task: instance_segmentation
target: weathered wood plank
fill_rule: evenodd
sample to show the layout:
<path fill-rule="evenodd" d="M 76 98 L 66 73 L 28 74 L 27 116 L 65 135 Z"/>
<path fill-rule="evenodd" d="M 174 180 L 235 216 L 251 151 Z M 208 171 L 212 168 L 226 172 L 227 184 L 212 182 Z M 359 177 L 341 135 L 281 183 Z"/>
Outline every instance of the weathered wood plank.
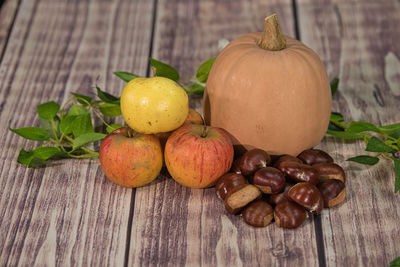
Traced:
<path fill-rule="evenodd" d="M 201 265 L 240 266 L 274 265 L 313 266 L 318 265 L 318 258 L 313 223 L 311 219 L 300 228 L 294 231 L 282 230 L 274 225 L 261 229 L 255 229 L 245 224 L 241 217 L 228 215 L 224 209 L 223 202 L 216 197 L 214 189 L 194 190 L 182 187 L 165 175 L 151 185 L 136 190 L 136 194 L 129 263 L 141 263 L 145 265 L 180 265 L 197 266 Z M 278 12 L 284 32 L 293 35 L 293 19 L 290 1 L 281 2 L 243 1 L 159 1 L 158 6 L 152 57 L 169 63 L 179 69 L 183 77 L 192 77 L 201 62 L 217 54 L 219 40 L 225 38 L 230 40 L 248 32 L 263 30 L 263 17 L 274 12 Z M 191 105 L 200 109 L 200 98 L 193 98 Z"/>
<path fill-rule="evenodd" d="M 93 86 L 100 75 L 99 85 L 112 93 L 119 94 L 123 83 L 108 74 L 118 69 L 127 70 L 144 75 L 147 67 L 152 21 L 152 1 L 60 1 L 22 1 L 0 68 L 0 132 L 2 149 L 0 153 L 0 265 L 12 266 L 95 265 L 123 266 L 124 262 L 132 190 L 117 186 L 105 179 L 97 160 L 69 160 L 55 163 L 46 168 L 28 169 L 16 163 L 17 154 L 21 148 L 32 149 L 34 142 L 28 142 L 7 130 L 8 126 L 15 128 L 37 125 L 36 106 L 51 99 L 61 102 L 70 97 L 70 92 L 94 93 Z"/>
<path fill-rule="evenodd" d="M 5 46 L 6 48 L 7 38 L 8 36 L 13 24 L 13 22 L 17 12 L 19 4 L 19 1 L 15 0 L 7 0 L 1 5 L 0 12 L 0 61 L 1 63 L 1 58 L 4 52 Z"/>
<path fill-rule="evenodd" d="M 398 109 L 400 101 L 400 70 L 399 66 L 400 44 L 400 33 L 398 29 L 400 22 L 400 2 L 390 0 L 377 3 L 372 1 L 363 2 L 326 1 L 320 4 L 309 4 L 302 1 L 298 4 L 301 39 L 318 52 L 327 66 L 329 77 L 340 76 L 340 85 L 333 103 L 333 110 L 341 112 L 347 119 L 362 120 L 385 124 L 399 122 L 400 116 Z M 400 239 L 399 223 L 400 219 L 400 194 L 393 194 L 394 176 L 393 166 L 390 161 L 384 160 L 374 167 L 366 167 L 344 161 L 349 157 L 368 153 L 363 151 L 365 146 L 361 143 L 346 142 L 329 137 L 321 144 L 322 148 L 332 153 L 339 163 L 345 167 L 348 176 L 347 187 L 347 199 L 345 203 L 329 211 L 323 211 L 322 218 L 326 262 L 328 266 L 384 266 L 400 255 L 398 243 Z"/>

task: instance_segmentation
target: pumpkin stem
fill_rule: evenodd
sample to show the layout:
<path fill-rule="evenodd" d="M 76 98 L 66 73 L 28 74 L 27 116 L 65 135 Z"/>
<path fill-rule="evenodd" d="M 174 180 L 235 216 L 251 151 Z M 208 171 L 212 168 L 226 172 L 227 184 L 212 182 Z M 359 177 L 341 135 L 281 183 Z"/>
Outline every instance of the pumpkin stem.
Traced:
<path fill-rule="evenodd" d="M 264 30 L 262 33 L 262 35 L 257 44 L 260 47 L 267 50 L 276 51 L 286 48 L 286 40 L 281 31 L 279 24 L 278 18 L 276 14 L 271 15 L 265 18 L 265 25 Z"/>

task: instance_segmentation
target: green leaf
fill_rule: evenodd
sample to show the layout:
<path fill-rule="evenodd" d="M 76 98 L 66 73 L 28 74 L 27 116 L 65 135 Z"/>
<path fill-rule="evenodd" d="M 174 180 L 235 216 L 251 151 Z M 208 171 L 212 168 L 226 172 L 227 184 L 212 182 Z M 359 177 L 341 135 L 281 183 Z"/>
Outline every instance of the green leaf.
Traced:
<path fill-rule="evenodd" d="M 73 150 L 74 150 L 80 147 L 89 143 L 97 141 L 102 139 L 107 136 L 105 135 L 107 134 L 100 133 L 96 133 L 92 132 L 94 133 L 89 133 L 83 134 L 76 138 L 73 142 Z"/>
<path fill-rule="evenodd" d="M 67 116 L 76 115 L 83 115 L 88 113 L 88 110 L 84 107 L 80 105 L 73 105 L 68 111 Z"/>
<path fill-rule="evenodd" d="M 339 124 L 344 121 L 344 118 L 342 114 L 335 112 L 331 112 L 330 116 L 330 120 L 329 124 L 328 129 L 334 131 L 344 131 L 344 128 L 336 124 Z"/>
<path fill-rule="evenodd" d="M 121 105 L 109 103 L 106 103 L 99 106 L 99 108 L 100 112 L 104 115 L 112 117 L 116 117 L 121 115 L 121 111 L 120 106 Z"/>
<path fill-rule="evenodd" d="M 330 119 L 330 121 L 337 122 L 343 122 L 344 120 L 344 119 L 343 115 L 337 112 L 331 112 Z"/>
<path fill-rule="evenodd" d="M 54 118 L 57 114 L 60 108 L 60 105 L 57 103 L 53 101 L 52 101 L 38 105 L 37 110 L 38 114 L 40 118 L 50 120 Z"/>
<path fill-rule="evenodd" d="M 177 81 L 179 80 L 179 74 L 177 70 L 171 66 L 162 62 L 156 60 L 152 58 L 150 58 L 150 63 L 153 69 L 154 75 L 157 76 L 168 78 L 172 80 Z"/>
<path fill-rule="evenodd" d="M 333 123 L 331 122 L 329 122 L 328 129 L 328 130 L 335 131 L 342 131 L 343 133 L 344 129 L 342 128 L 341 128 Z"/>
<path fill-rule="evenodd" d="M 125 127 L 124 125 L 116 124 L 112 124 L 108 126 L 107 127 L 106 129 L 107 133 L 110 133 L 117 129 L 124 127 Z"/>
<path fill-rule="evenodd" d="M 27 139 L 31 140 L 40 141 L 44 141 L 49 139 L 50 137 L 49 133 L 44 129 L 37 127 L 25 127 L 23 128 L 15 129 L 9 128 L 9 130 Z"/>
<path fill-rule="evenodd" d="M 94 131 L 94 129 L 91 120 L 91 116 L 89 112 L 88 114 L 84 115 L 77 115 L 72 124 L 72 132 L 75 138 L 79 137 L 81 135 L 88 133 L 93 133 Z"/>
<path fill-rule="evenodd" d="M 44 160 L 46 160 L 52 157 L 61 151 L 60 150 L 60 149 L 56 147 L 38 147 L 32 151 L 34 156 L 35 157 Z"/>
<path fill-rule="evenodd" d="M 399 131 L 397 132 L 396 132 L 390 135 L 392 137 L 398 139 L 397 144 L 399 144 L 400 146 L 400 131 Z"/>
<path fill-rule="evenodd" d="M 394 163 L 395 173 L 395 193 L 397 193 L 400 189 L 400 160 L 396 159 L 393 159 Z M 398 261 L 399 265 L 400 267 L 400 258 L 398 258 L 399 262 Z"/>
<path fill-rule="evenodd" d="M 91 103 L 92 102 L 92 98 L 88 96 L 83 95 L 76 93 L 72 93 L 77 99 L 78 102 L 85 106 Z"/>
<path fill-rule="evenodd" d="M 51 120 L 50 120 L 39 118 L 40 127 L 46 130 L 49 134 L 51 138 L 55 138 L 53 131 L 52 126 Z M 56 116 L 55 118 L 54 116 L 54 121 L 56 133 L 59 137 L 60 133 L 60 127 L 59 129 L 60 120 L 58 116 Z"/>
<path fill-rule="evenodd" d="M 392 124 L 379 127 L 379 128 L 381 131 L 382 132 L 389 135 L 392 135 L 397 133 L 400 132 L 400 123 L 395 123 L 397 124 Z"/>
<path fill-rule="evenodd" d="M 358 139 L 363 138 L 364 135 L 361 133 L 349 133 L 345 131 L 336 131 L 328 130 L 327 133 L 333 136 L 345 139 Z"/>
<path fill-rule="evenodd" d="M 209 73 L 214 62 L 216 58 L 215 57 L 206 61 L 201 64 L 197 71 L 196 77 L 198 81 L 204 83 L 207 81 Z"/>
<path fill-rule="evenodd" d="M 73 132 L 72 131 L 74 127 L 74 120 L 76 119 L 77 115 L 68 115 L 62 119 L 60 123 L 60 131 L 65 134 L 69 134 Z"/>
<path fill-rule="evenodd" d="M 101 90 L 98 86 L 96 86 L 97 92 L 98 97 L 102 100 L 107 103 L 119 103 L 120 98 L 119 98 Z"/>
<path fill-rule="evenodd" d="M 17 162 L 28 166 L 29 167 L 36 167 L 47 164 L 46 163 L 46 160 L 40 159 L 35 157 L 33 151 L 29 152 L 24 150 L 25 149 L 21 149 L 21 150 L 18 157 Z"/>
<path fill-rule="evenodd" d="M 370 123 L 366 122 L 351 122 L 351 125 L 347 128 L 346 132 L 357 133 L 363 132 L 366 131 L 370 131 L 379 133 L 381 132 L 379 128 L 376 126 Z"/>
<path fill-rule="evenodd" d="M 332 97 L 336 94 L 339 82 L 339 80 L 337 77 L 333 79 L 330 83 Z"/>
<path fill-rule="evenodd" d="M 186 92 L 189 94 L 203 95 L 205 87 L 202 85 L 198 83 L 194 83 L 191 85 L 191 89 L 188 91 Z"/>
<path fill-rule="evenodd" d="M 393 152 L 394 150 L 383 142 L 383 141 L 374 136 L 369 139 L 367 146 L 365 150 L 371 152 Z"/>
<path fill-rule="evenodd" d="M 397 258 L 391 262 L 390 263 L 389 267 L 400 267 L 400 257 Z"/>
<path fill-rule="evenodd" d="M 366 155 L 360 155 L 362 156 L 358 156 L 347 159 L 347 161 L 351 161 L 366 165 L 374 165 L 379 162 L 379 158 L 377 157 L 370 156 Z"/>
<path fill-rule="evenodd" d="M 128 72 L 113 72 L 116 76 L 123 80 L 123 81 L 128 82 L 134 79 L 140 77 L 136 75 Z"/>

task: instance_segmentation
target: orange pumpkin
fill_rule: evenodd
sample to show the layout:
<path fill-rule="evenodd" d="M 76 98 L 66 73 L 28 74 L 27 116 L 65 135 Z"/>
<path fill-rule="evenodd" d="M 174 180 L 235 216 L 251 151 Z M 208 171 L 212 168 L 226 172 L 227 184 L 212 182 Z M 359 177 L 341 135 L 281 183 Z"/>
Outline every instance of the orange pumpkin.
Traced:
<path fill-rule="evenodd" d="M 251 33 L 238 38 L 230 43 L 218 56 L 214 63 L 209 75 L 203 100 L 203 109 L 206 122 L 212 126 L 224 128 L 231 134 L 235 144 L 241 144 L 247 149 L 257 147 L 265 150 L 273 154 L 289 154 L 295 156 L 304 150 L 318 144 L 325 134 L 329 123 L 331 107 L 331 95 L 329 81 L 323 64 L 316 53 L 299 41 L 282 36 L 276 14 L 266 18 L 264 32 Z"/>

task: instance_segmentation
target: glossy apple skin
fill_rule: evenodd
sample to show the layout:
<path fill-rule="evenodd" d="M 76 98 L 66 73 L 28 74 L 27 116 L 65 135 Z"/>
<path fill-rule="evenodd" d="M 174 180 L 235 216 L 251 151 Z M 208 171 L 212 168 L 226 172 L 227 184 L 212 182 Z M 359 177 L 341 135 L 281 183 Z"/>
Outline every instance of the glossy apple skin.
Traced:
<path fill-rule="evenodd" d="M 206 188 L 214 185 L 219 177 L 228 172 L 232 164 L 234 152 L 232 143 L 227 133 L 223 129 L 207 126 L 207 137 L 201 137 L 203 129 L 203 125 L 189 124 L 183 126 L 172 133 L 168 139 L 165 148 L 164 155 L 167 168 L 170 174 L 175 181 L 184 186 L 194 188 Z"/>
<path fill-rule="evenodd" d="M 163 155 L 161 146 L 158 138 L 153 135 L 150 135 L 135 133 L 133 137 L 128 137 L 128 128 L 124 127 L 116 130 L 111 133 L 102 141 L 99 153 L 99 157 L 102 169 L 108 179 L 121 186 L 132 188 L 142 186 L 151 182 L 157 177 L 162 167 L 163 161 Z"/>

